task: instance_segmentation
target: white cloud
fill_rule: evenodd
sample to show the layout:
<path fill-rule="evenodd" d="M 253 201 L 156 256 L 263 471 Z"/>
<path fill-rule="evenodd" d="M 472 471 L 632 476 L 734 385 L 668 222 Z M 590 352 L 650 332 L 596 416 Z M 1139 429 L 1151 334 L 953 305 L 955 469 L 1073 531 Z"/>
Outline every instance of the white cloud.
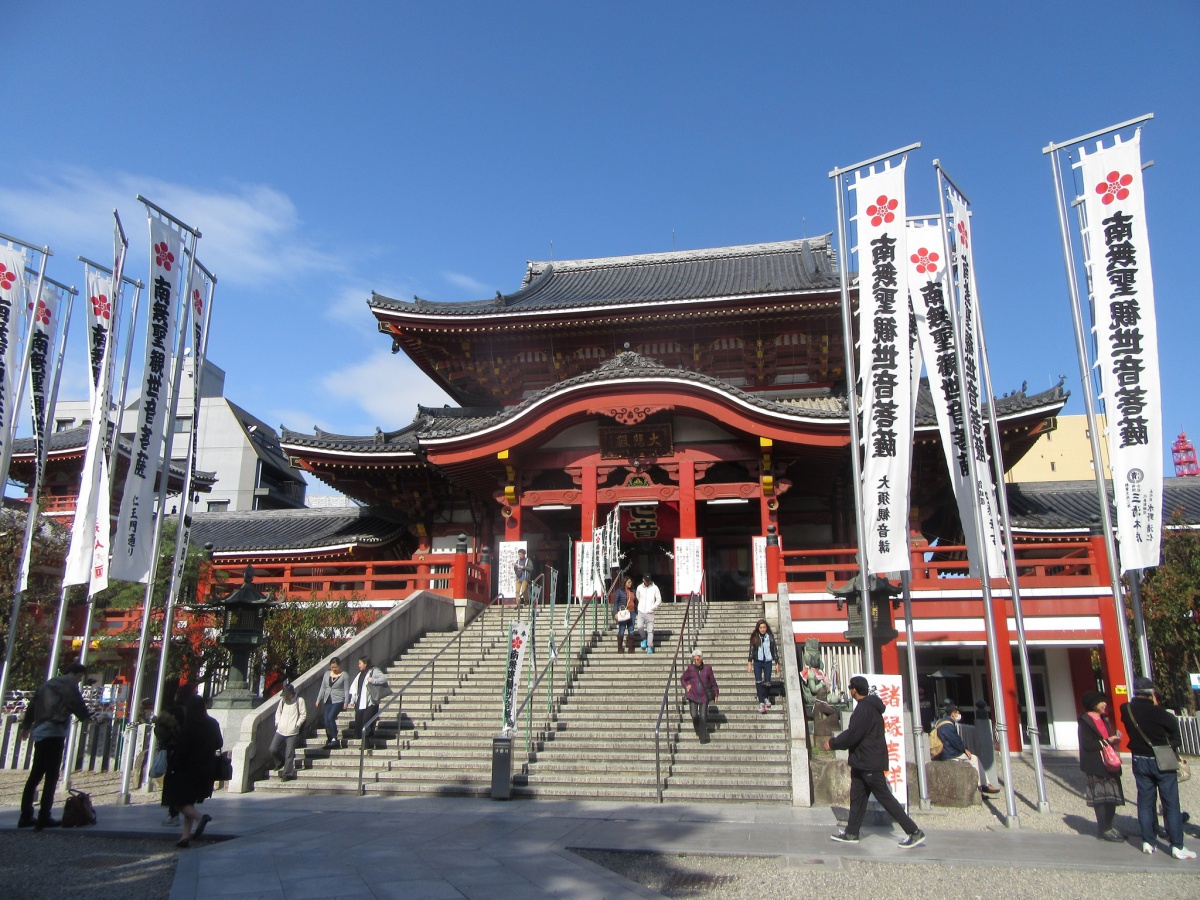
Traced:
<path fill-rule="evenodd" d="M 323 376 L 320 383 L 333 399 L 356 406 L 366 414 L 365 421 L 370 423 L 363 433 L 377 426 L 386 431 L 402 427 L 412 422 L 419 404 L 427 406 L 457 405 L 406 357 L 385 352 L 375 352 L 361 361 Z M 352 418 L 347 414 L 343 419 Z"/>
<path fill-rule="evenodd" d="M 472 293 L 475 300 L 494 294 L 495 288 L 465 274 L 447 271 L 441 272 L 447 282 L 456 287 Z"/>
<path fill-rule="evenodd" d="M 131 254 L 140 259 L 145 253 L 143 208 L 134 198 L 138 193 L 202 233 L 198 256 L 222 283 L 254 287 L 271 282 L 292 281 L 319 273 L 337 273 L 346 270 L 342 256 L 317 247 L 303 235 L 301 218 L 290 197 L 269 186 L 233 183 L 223 190 L 207 190 L 131 173 L 99 173 L 83 167 L 66 167 L 30 177 L 20 186 L 0 185 L 0 217 L 7 231 L 34 243 L 46 244 L 69 260 L 79 253 L 105 262 L 111 255 L 111 212 L 118 209 L 130 240 Z"/>

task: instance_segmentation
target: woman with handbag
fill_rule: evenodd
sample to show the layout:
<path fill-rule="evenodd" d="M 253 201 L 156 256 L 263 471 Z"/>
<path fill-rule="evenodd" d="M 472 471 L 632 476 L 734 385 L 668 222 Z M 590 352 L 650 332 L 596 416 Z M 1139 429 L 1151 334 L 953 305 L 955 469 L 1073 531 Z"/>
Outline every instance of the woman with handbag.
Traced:
<path fill-rule="evenodd" d="M 212 816 L 199 814 L 195 805 L 212 796 L 217 776 L 218 754 L 223 744 L 223 737 L 218 723 L 209 714 L 203 697 L 193 696 L 186 700 L 183 725 L 174 749 L 169 752 L 169 768 L 164 780 L 162 805 L 179 810 L 183 817 L 182 836 L 176 847 L 185 848 L 190 846 L 191 839 L 201 837 Z"/>
<path fill-rule="evenodd" d="M 1132 768 L 1137 788 L 1138 816 L 1144 854 L 1153 854 L 1156 849 L 1156 800 L 1161 799 L 1164 819 L 1173 858 L 1181 860 L 1196 859 L 1196 853 L 1183 846 L 1183 825 L 1179 797 L 1177 751 L 1182 742 L 1178 722 L 1170 712 L 1157 703 L 1154 683 L 1148 678 L 1140 676 L 1134 679 L 1134 698 L 1121 706 L 1121 717 L 1128 730 L 1128 742 L 1132 757 Z"/>
<path fill-rule="evenodd" d="M 614 617 L 618 625 L 617 634 L 617 653 L 625 653 L 626 647 L 630 653 L 634 652 L 635 633 L 634 629 L 636 608 L 636 597 L 631 578 L 625 578 L 623 584 L 618 586 L 614 592 L 614 599 L 613 603 Z"/>
<path fill-rule="evenodd" d="M 1114 747 L 1122 736 L 1113 727 L 1107 715 L 1109 705 L 1103 695 L 1096 691 L 1085 691 L 1080 700 L 1085 712 L 1078 718 L 1078 741 L 1081 771 L 1087 776 L 1086 803 L 1094 809 L 1098 830 L 1097 839 L 1113 842 L 1124 842 L 1126 837 L 1112 825 L 1117 807 L 1125 804 L 1121 779 L 1121 760 Z"/>

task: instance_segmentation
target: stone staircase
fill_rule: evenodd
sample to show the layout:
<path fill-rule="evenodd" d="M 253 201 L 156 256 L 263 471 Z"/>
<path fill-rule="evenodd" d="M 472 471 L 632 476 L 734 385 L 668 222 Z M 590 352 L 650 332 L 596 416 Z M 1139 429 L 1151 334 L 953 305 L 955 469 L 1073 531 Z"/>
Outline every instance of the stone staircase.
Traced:
<path fill-rule="evenodd" d="M 589 626 L 584 633 L 583 664 L 563 703 L 555 705 L 548 726 L 544 682 L 535 698 L 532 730 L 522 716 L 513 737 L 513 796 L 652 801 L 656 799 L 654 730 L 685 606 L 666 603 L 656 617 L 658 653 L 617 654 L 615 633 L 603 618 L 599 641 L 592 645 Z M 394 795 L 489 796 L 491 783 L 491 739 L 500 733 L 509 623 L 515 611 L 496 607 L 477 618 L 463 635 L 461 648 L 450 648 L 439 659 L 432 683 L 428 673 L 402 699 L 398 729 L 395 704 L 379 723 L 376 746 L 363 757 L 364 792 Z M 687 716 L 663 735 L 664 799 L 686 801 L 728 801 L 791 802 L 784 708 L 759 715 L 752 677 L 746 673 L 744 648 L 762 605 L 748 602 L 713 603 L 699 644 L 714 667 L 722 693 L 710 722 L 711 743 L 700 746 Z M 254 787 L 266 791 L 354 793 L 358 792 L 359 742 L 325 749 L 320 729 L 297 754 L 297 779 L 282 783 L 274 774 Z M 423 637 L 387 667 L 389 682 L 396 691 L 454 637 L 454 633 L 432 633 Z M 545 615 L 539 617 L 536 638 L 539 648 L 547 647 L 550 624 Z M 564 632 L 560 606 L 554 627 L 560 641 Z M 352 714 L 344 711 L 338 725 L 345 730 L 352 722 Z M 668 741 L 675 741 L 675 759 L 669 766 Z"/>
<path fill-rule="evenodd" d="M 655 729 L 685 606 L 667 603 L 660 607 L 656 619 L 659 647 L 654 655 L 617 653 L 615 632 L 608 632 L 587 658 L 583 671 L 559 711 L 554 727 L 535 745 L 524 775 L 514 777 L 514 796 L 651 801 L 655 799 Z M 661 744 L 665 800 L 705 802 L 723 801 L 791 803 L 791 793 L 785 708 L 780 706 L 760 715 L 752 676 L 746 673 L 746 650 L 751 629 L 762 614 L 761 604 L 749 602 L 713 602 L 698 643 L 715 672 L 721 693 L 710 716 L 710 744 L 700 745 L 685 709 L 682 722 L 673 717 L 669 731 L 664 727 Z M 688 664 L 693 646 L 683 650 Z M 673 763 L 669 752 L 672 741 L 676 749 Z"/>

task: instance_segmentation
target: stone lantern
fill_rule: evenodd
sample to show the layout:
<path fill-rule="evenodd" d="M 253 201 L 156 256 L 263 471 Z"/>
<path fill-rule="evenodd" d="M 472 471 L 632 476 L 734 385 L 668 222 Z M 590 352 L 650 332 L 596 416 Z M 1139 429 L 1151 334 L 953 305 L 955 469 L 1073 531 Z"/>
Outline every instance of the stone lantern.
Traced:
<path fill-rule="evenodd" d="M 251 709 L 263 702 L 248 683 L 250 656 L 262 646 L 266 614 L 274 602 L 273 597 L 257 589 L 253 583 L 254 571 L 248 564 L 243 575 L 243 584 L 223 597 L 212 597 L 210 602 L 221 606 L 223 617 L 219 644 L 230 651 L 229 675 L 226 689 L 214 697 L 213 708 Z"/>

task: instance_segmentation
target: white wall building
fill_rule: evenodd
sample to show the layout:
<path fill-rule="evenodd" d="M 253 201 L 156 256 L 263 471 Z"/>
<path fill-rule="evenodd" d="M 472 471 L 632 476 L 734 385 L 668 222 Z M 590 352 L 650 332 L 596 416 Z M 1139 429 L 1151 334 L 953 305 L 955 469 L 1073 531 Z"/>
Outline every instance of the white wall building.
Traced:
<path fill-rule="evenodd" d="M 242 511 L 292 509 L 305 507 L 306 480 L 301 472 L 291 466 L 280 448 L 279 436 L 275 429 L 224 397 L 225 371 L 207 360 L 202 375 L 197 458 L 197 469 L 215 474 L 216 481 L 210 494 L 201 495 L 197 511 Z M 175 420 L 171 460 L 178 465 L 185 460 L 193 411 L 191 366 L 185 364 L 183 388 Z M 62 431 L 89 423 L 90 405 L 85 401 L 59 401 L 54 414 L 55 431 Z M 121 433 L 127 439 L 133 439 L 141 398 L 129 403 L 122 414 Z"/>

